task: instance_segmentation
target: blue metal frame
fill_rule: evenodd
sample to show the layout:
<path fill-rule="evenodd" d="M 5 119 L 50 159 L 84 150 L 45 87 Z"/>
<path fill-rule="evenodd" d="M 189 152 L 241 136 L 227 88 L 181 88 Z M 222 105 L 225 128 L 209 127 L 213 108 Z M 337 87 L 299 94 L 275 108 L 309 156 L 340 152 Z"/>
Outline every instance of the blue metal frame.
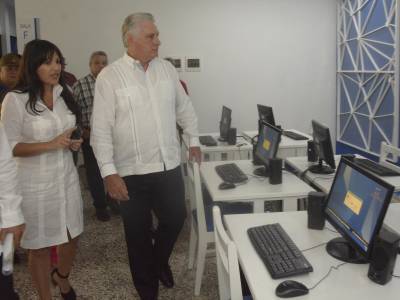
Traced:
<path fill-rule="evenodd" d="M 337 74 L 337 147 L 338 151 L 354 149 L 350 152 L 360 152 L 372 155 L 379 155 L 381 141 L 398 146 L 399 138 L 399 114 L 398 61 L 394 58 L 398 57 L 398 0 L 340 0 L 338 14 L 338 51 Z"/>

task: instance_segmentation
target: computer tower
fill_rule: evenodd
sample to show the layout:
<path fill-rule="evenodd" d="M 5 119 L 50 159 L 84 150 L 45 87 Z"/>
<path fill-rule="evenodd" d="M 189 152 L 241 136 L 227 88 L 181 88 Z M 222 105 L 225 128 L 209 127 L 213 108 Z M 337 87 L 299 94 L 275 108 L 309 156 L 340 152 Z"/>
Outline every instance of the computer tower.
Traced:
<path fill-rule="evenodd" d="M 399 234 L 392 230 L 390 227 L 383 225 L 379 234 L 375 240 L 374 246 L 372 251 L 371 260 L 368 272 L 368 277 L 373 281 L 379 284 L 384 285 L 392 279 L 393 271 L 398 253 L 400 238 Z"/>
<path fill-rule="evenodd" d="M 229 145 L 235 145 L 236 143 L 236 136 L 237 132 L 236 128 L 231 128 L 228 130 L 227 141 Z"/>
<path fill-rule="evenodd" d="M 324 228 L 325 224 L 324 206 L 326 197 L 326 194 L 322 192 L 310 192 L 308 195 L 308 205 L 307 209 L 308 213 L 308 228 L 310 229 L 321 230 Z"/>

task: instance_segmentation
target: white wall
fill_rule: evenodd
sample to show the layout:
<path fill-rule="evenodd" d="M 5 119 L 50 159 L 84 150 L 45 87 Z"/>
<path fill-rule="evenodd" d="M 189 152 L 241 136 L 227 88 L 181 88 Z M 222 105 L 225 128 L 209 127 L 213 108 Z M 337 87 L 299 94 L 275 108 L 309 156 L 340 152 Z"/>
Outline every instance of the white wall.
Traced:
<path fill-rule="evenodd" d="M 120 36 L 120 27 L 125 16 L 135 11 L 149 11 L 156 17 L 162 43 L 160 56 L 177 55 L 181 57 L 195 55 L 202 57 L 203 66 L 201 72 L 182 72 L 181 76 L 188 84 L 192 100 L 198 114 L 201 132 L 217 131 L 221 105 L 225 104 L 233 109 L 233 126 L 247 130 L 256 128 L 256 103 L 262 103 L 273 106 L 276 120 L 286 128 L 296 128 L 307 132 L 311 130 L 310 119 L 315 118 L 327 124 L 335 133 L 336 89 L 336 0 L 214 0 L 193 1 L 183 0 L 120 0 L 116 1 L 102 0 L 16 0 L 16 18 L 31 17 L 40 17 L 41 37 L 52 41 L 60 47 L 67 59 L 68 69 L 79 77 L 87 73 L 88 57 L 93 50 L 106 50 L 112 61 L 122 55 L 123 49 Z"/>

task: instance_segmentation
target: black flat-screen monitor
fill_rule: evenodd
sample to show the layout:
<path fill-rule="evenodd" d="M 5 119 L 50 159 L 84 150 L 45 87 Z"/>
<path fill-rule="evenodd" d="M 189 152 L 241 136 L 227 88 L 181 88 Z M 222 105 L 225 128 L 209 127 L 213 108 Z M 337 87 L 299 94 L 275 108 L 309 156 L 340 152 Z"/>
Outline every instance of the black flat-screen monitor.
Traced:
<path fill-rule="evenodd" d="M 222 111 L 220 123 L 220 137 L 217 139 L 220 141 L 227 141 L 228 135 L 229 130 L 231 125 L 231 118 L 232 110 L 229 108 L 225 106 L 223 106 L 222 109 Z"/>
<path fill-rule="evenodd" d="M 316 152 L 318 159 L 318 164 L 312 166 L 308 169 L 313 173 L 322 174 L 329 174 L 333 173 L 336 167 L 335 162 L 330 134 L 329 128 L 321 124 L 314 120 L 312 120 L 313 135 L 313 139 Z M 322 164 L 325 161 L 327 165 Z"/>
<path fill-rule="evenodd" d="M 256 147 L 255 154 L 264 166 L 265 167 L 257 168 L 253 173 L 258 176 L 262 176 L 269 177 L 269 160 L 276 157 L 276 156 L 281 138 L 282 131 L 274 126 L 264 121 L 261 121 L 260 126 L 258 138 Z"/>
<path fill-rule="evenodd" d="M 273 112 L 272 107 L 268 106 L 260 105 L 262 104 L 257 104 L 257 106 L 259 118 L 260 121 L 264 121 L 272 125 L 272 126 L 276 126 Z"/>
<path fill-rule="evenodd" d="M 328 253 L 334 257 L 343 261 L 355 263 L 365 263 L 370 257 L 371 251 L 375 239 L 381 227 L 389 204 L 393 195 L 394 187 L 373 174 L 359 167 L 343 157 L 340 162 L 326 203 L 325 212 L 328 221 L 342 236 L 342 238 L 336 238 L 330 241 L 326 247 Z"/>

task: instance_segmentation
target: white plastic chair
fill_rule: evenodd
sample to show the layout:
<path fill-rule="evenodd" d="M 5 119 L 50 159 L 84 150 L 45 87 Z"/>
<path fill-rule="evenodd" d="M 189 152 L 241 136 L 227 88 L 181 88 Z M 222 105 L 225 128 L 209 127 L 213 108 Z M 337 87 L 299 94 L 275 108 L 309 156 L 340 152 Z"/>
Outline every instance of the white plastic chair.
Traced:
<path fill-rule="evenodd" d="M 222 224 L 221 213 L 218 206 L 213 206 L 213 215 L 214 227 L 215 241 L 217 265 L 218 281 L 220 300 L 243 300 L 239 268 L 236 247 L 232 240 L 229 238 Z M 245 299 L 252 299 L 249 297 L 245 297 Z"/>
<path fill-rule="evenodd" d="M 194 293 L 196 296 L 200 295 L 201 284 L 204 271 L 205 261 L 207 253 L 215 253 L 215 249 L 208 249 L 209 246 L 214 243 L 214 238 L 211 212 L 209 212 L 206 219 L 200 178 L 199 167 L 198 163 L 188 161 L 187 166 L 188 171 L 189 195 L 192 215 L 191 218 L 191 227 L 189 249 L 189 262 L 188 266 L 191 270 L 194 264 L 196 251 L 197 250 L 195 285 L 195 289 Z"/>
<path fill-rule="evenodd" d="M 395 164 L 400 156 L 400 149 L 392 145 L 382 142 L 381 145 L 379 161 L 380 164 L 385 166 L 395 171 L 400 172 L 400 168 L 399 166 Z"/>

